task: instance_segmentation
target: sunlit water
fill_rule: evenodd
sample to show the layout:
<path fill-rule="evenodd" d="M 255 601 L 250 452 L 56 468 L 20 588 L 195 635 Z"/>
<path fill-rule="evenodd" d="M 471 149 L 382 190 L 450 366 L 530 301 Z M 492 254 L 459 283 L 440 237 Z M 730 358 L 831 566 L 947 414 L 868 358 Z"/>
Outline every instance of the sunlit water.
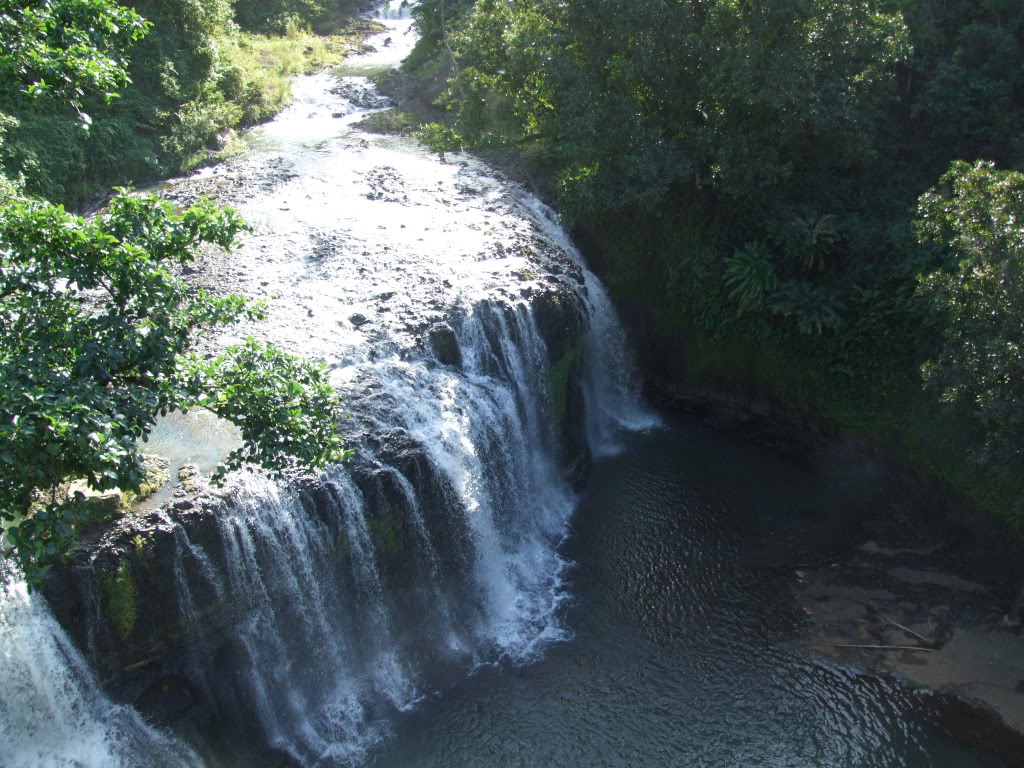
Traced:
<path fill-rule="evenodd" d="M 327 73 L 297 80 L 293 107 L 246 137 L 251 150 L 221 167 L 166 185 L 166 195 L 188 198 L 193 187 L 243 190 L 234 202 L 254 228 L 236 258 L 212 264 L 202 278 L 213 288 L 266 299 L 270 318 L 218 343 L 253 332 L 295 352 L 326 361 L 354 416 L 347 428 L 359 458 L 352 467 L 328 470 L 317 503 L 256 477 L 237 478 L 213 540 L 194 542 L 183 527 L 174 528 L 173 606 L 190 639 L 181 670 L 209 702 L 224 730 L 205 735 L 219 761 L 256 766 L 442 765 L 951 766 L 965 754 L 928 723 L 927 709 L 909 690 L 847 668 L 815 662 L 786 644 L 796 620 L 777 571 L 750 567 L 778 554 L 749 549 L 773 538 L 771 521 L 786 523 L 786 553 L 818 548 L 821 532 L 805 538 L 806 510 L 830 508 L 829 492 L 813 477 L 700 431 L 650 432 L 661 423 L 641 402 L 625 336 L 606 295 L 546 206 L 469 156 L 441 161 L 408 138 L 367 135 L 354 123 L 386 103 L 364 77 L 398 62 L 414 44 L 407 5 L 391 2 L 380 15 L 389 30 L 369 41 L 377 50 L 350 62 L 340 85 Z M 43 602 L 9 580 L 0 599 L 4 670 L 0 671 L 0 766 L 186 766 L 198 760 L 192 749 L 147 726 L 132 709 L 109 702 Z M 599 461 L 582 505 L 556 469 L 558 450 L 549 391 L 550 363 L 528 296 L 558 286 L 583 319 L 587 443 Z M 232 436 L 192 415 L 162 425 L 149 447 L 208 469 L 230 445 Z M 459 367 L 440 363 L 426 339 L 432 326 L 448 324 L 462 357 Z M 203 634 L 207 606 L 228 604 L 239 618 L 228 639 Z M 401 530 L 402 568 L 384 566 Z"/>

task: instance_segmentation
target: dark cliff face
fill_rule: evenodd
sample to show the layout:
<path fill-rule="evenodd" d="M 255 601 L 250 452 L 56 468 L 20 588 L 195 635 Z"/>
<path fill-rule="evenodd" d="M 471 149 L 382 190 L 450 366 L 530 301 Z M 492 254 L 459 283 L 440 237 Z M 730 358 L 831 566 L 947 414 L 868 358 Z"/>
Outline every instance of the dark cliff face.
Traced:
<path fill-rule="evenodd" d="M 246 649 L 240 645 L 237 629 L 261 608 L 253 601 L 295 602 L 284 583 L 271 588 L 280 592 L 259 597 L 224 576 L 230 559 L 238 557 L 221 523 L 244 503 L 237 493 L 212 491 L 194 477 L 185 479 L 171 500 L 156 510 L 129 514 L 113 529 L 84 541 L 73 563 L 52 572 L 43 589 L 55 615 L 93 666 L 104 688 L 117 700 L 134 704 L 151 723 L 168 726 L 206 750 L 210 733 L 232 734 L 231 740 L 256 736 L 245 731 L 256 715 L 237 676 Z M 456 492 L 447 476 L 438 473 L 423 445 L 404 429 L 377 430 L 361 422 L 358 398 L 350 400 L 349 440 L 357 455 L 346 468 L 353 492 L 360 497 L 381 591 L 397 624 L 394 633 L 411 638 L 406 651 L 434 687 L 444 686 L 456 673 L 448 664 L 430 661 L 428 641 L 417 659 L 417 636 L 434 637 L 441 631 L 422 618 L 424 606 L 443 600 L 449 605 L 473 605 L 472 554 L 477 543 L 456 510 Z M 547 391 L 556 440 L 555 453 L 564 477 L 579 483 L 590 462 L 583 423 L 582 354 L 586 320 L 575 293 L 556 280 L 548 287 L 531 289 L 527 309 L 546 350 L 550 373 L 534 371 Z M 321 478 L 296 477 L 286 491 L 318 536 L 316 579 L 342 592 L 337 601 L 368 599 L 359 575 L 360 542 L 354 541 L 339 488 Z M 457 335 L 447 324 L 437 324 L 423 336 L 427 364 L 461 369 L 464 354 Z"/>

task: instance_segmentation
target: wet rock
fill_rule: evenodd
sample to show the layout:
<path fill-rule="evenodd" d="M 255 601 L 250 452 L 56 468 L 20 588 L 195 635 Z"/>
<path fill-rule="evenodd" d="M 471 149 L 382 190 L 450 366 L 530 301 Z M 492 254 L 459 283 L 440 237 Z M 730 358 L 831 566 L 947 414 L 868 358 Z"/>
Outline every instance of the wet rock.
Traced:
<path fill-rule="evenodd" d="M 186 677 L 179 675 L 166 675 L 155 680 L 146 688 L 134 702 L 134 706 L 141 711 L 146 713 L 149 719 L 156 725 L 167 725 L 178 720 L 189 712 L 198 703 L 201 698 L 196 688 Z"/>
<path fill-rule="evenodd" d="M 330 91 L 334 94 L 340 96 L 350 102 L 358 110 L 375 109 L 381 109 L 394 106 L 393 100 L 377 91 L 371 84 L 360 78 L 344 78 Z"/>
<path fill-rule="evenodd" d="M 368 199 L 387 202 L 408 203 L 409 197 L 405 190 L 405 182 L 395 168 L 388 166 L 381 166 L 371 170 L 366 176 L 365 180 L 369 189 L 365 194 Z M 380 228 L 385 228 L 382 224 Z"/>
<path fill-rule="evenodd" d="M 114 490 L 101 492 L 93 491 L 84 480 L 75 482 L 69 487 L 67 495 L 69 499 L 80 497 L 81 502 L 88 508 L 91 516 L 97 519 L 106 520 L 118 514 L 123 502 L 123 495 L 120 491 Z"/>
<path fill-rule="evenodd" d="M 440 363 L 457 367 L 462 364 L 462 356 L 454 330 L 448 324 L 444 323 L 433 326 L 429 333 L 430 346 L 435 356 Z"/>

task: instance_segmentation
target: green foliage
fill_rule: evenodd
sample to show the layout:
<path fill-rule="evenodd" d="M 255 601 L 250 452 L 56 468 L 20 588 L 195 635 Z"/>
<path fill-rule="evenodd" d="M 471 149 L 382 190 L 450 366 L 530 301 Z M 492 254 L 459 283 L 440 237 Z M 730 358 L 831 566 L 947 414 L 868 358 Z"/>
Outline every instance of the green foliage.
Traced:
<path fill-rule="evenodd" d="M 437 52 L 446 48 L 451 35 L 461 28 L 466 13 L 474 5 L 474 0 L 421 0 L 414 9 L 416 27 L 420 37 L 416 47 L 421 48 L 421 56 Z"/>
<path fill-rule="evenodd" d="M 261 467 L 277 478 L 292 466 L 318 467 L 347 458 L 337 427 L 339 402 L 335 390 L 330 384 L 326 367 L 313 365 L 302 359 L 250 338 L 244 344 L 228 348 L 223 355 L 193 367 L 189 387 L 195 393 L 193 403 L 207 408 L 237 425 L 242 433 L 243 447 L 232 452 L 214 474 L 214 481 L 218 480 L 228 471 L 249 465 Z"/>
<path fill-rule="evenodd" d="M 574 372 L 578 370 L 578 366 L 581 359 L 582 350 L 579 344 L 568 348 L 559 360 L 550 367 L 549 374 L 549 393 L 553 410 L 552 416 L 555 424 L 560 425 L 564 423 L 569 403 L 570 393 L 570 384 Z"/>
<path fill-rule="evenodd" d="M 291 76 L 326 66 L 347 52 L 356 33 L 344 27 L 343 16 L 354 4 L 333 2 L 328 13 L 306 0 L 266 0 L 256 3 L 235 3 L 230 0 L 125 0 L 131 9 L 118 7 L 108 0 L 58 0 L 1 20 L 11 34 L 0 38 L 0 73 L 5 67 L 13 73 L 0 84 L 0 123 L 6 125 L 6 141 L 0 141 L 0 169 L 12 178 L 24 177 L 24 192 L 75 206 L 90 200 L 101 186 L 150 180 L 187 171 L 238 150 L 231 129 L 269 119 L 289 103 Z M 234 18 L 257 12 L 276 22 L 256 25 L 270 36 L 240 30 Z M 314 18 L 331 37 L 322 38 L 307 31 Z M 46 23 L 37 32 L 24 18 L 36 15 Z M 90 130 L 82 130 L 85 111 L 92 116 Z M 121 97 L 111 103 L 114 88 L 119 89 Z"/>
<path fill-rule="evenodd" d="M 108 100 L 113 96 L 112 91 L 126 82 L 126 63 L 124 53 L 128 46 L 146 34 L 148 26 L 139 15 L 108 0 L 55 0 L 39 3 L 27 3 L 3 0 L 0 5 L 0 100 L 6 106 L 27 100 L 55 99 L 79 109 L 86 93 L 101 93 Z M 83 114 L 82 119 L 88 124 L 88 118 Z"/>
<path fill-rule="evenodd" d="M 443 160 L 446 152 L 456 152 L 463 149 L 463 141 L 459 134 L 449 127 L 436 123 L 430 123 L 418 130 L 415 135 L 427 148 L 436 153 Z"/>
<path fill-rule="evenodd" d="M 126 49 L 146 35 L 150 25 L 134 12 L 107 0 L 56 0 L 44 3 L 0 3 L 0 167 L 18 188 L 58 195 L 64 192 L 64 180 L 85 173 L 84 145 L 89 139 L 93 119 L 85 112 L 105 111 L 116 94 L 113 90 L 128 84 Z M 101 147 L 109 134 L 106 124 L 99 140 Z"/>
<path fill-rule="evenodd" d="M 822 285 L 817 285 L 803 279 L 783 281 L 770 299 L 770 310 L 776 314 L 795 320 L 800 333 L 810 335 L 820 335 L 826 331 L 839 329 L 843 323 L 842 313 L 845 309 L 844 303 L 835 292 Z"/>
<path fill-rule="evenodd" d="M 449 37 L 460 66 L 447 98 L 457 115 L 456 127 L 472 147 L 542 141 L 549 144 L 558 161 L 563 207 L 584 212 L 658 201 L 677 183 L 711 183 L 725 195 L 744 200 L 760 199 L 765 189 L 797 178 L 805 167 L 850 165 L 870 154 L 872 131 L 883 119 L 893 88 L 893 67 L 908 55 L 907 34 L 901 17 L 871 0 L 770 0 L 756 4 L 719 0 L 699 4 L 651 0 L 641 9 L 627 0 L 479 0 Z"/>
<path fill-rule="evenodd" d="M 813 209 L 805 208 L 789 215 L 776 227 L 775 240 L 787 255 L 806 271 L 815 270 L 823 270 L 830 256 L 836 251 L 840 237 L 836 227 L 836 216 L 832 214 L 818 215 Z"/>
<path fill-rule="evenodd" d="M 760 312 L 766 307 L 769 297 L 773 294 L 776 283 L 776 274 L 770 251 L 762 242 L 750 242 L 727 259 L 724 280 L 730 289 L 729 298 L 737 303 L 739 313 Z"/>
<path fill-rule="evenodd" d="M 398 522 L 392 517 L 372 517 L 368 522 L 368 534 L 371 543 L 378 557 L 401 555 L 404 549 L 404 540 Z"/>
<path fill-rule="evenodd" d="M 920 238 L 949 246 L 953 259 L 949 267 L 921 277 L 921 291 L 944 317 L 941 349 L 924 367 L 925 379 L 940 392 L 944 402 L 969 402 L 987 429 L 989 451 L 1018 458 L 1024 450 L 1024 253 L 1024 174 L 996 170 L 993 164 L 956 162 L 941 178 L 938 185 L 920 198 L 917 221 Z"/>
<path fill-rule="evenodd" d="M 135 629 L 138 618 L 138 590 L 132 569 L 127 561 L 121 561 L 116 571 L 104 571 L 101 577 L 101 592 L 108 617 L 122 640 L 127 641 Z"/>
<path fill-rule="evenodd" d="M 918 31 L 919 38 L 929 33 L 930 38 L 920 39 L 917 67 L 925 76 L 920 96 L 913 105 L 913 115 L 926 126 L 927 138 L 942 145 L 957 156 L 974 158 L 980 156 L 1004 160 L 1024 160 L 1023 146 L 1013 147 L 1014 136 L 1019 137 L 1024 95 L 1024 68 L 1022 64 L 1021 32 L 1024 27 L 1024 15 L 1017 0 L 979 0 L 954 4 L 945 10 L 944 24 L 937 30 L 923 18 Z M 941 45 L 941 55 L 932 57 L 923 56 L 937 43 Z"/>
<path fill-rule="evenodd" d="M 698 333 L 713 346 L 737 339 L 758 339 L 779 354 L 800 351 L 822 375 L 821 392 L 850 380 L 886 399 L 891 381 L 914 392 L 923 362 L 931 384 L 947 399 L 971 405 L 976 431 L 990 434 L 987 461 L 1011 474 L 1021 468 L 1006 456 L 1010 445 L 1022 445 L 1017 412 L 1021 313 L 1015 297 L 1014 248 L 990 245 L 994 222 L 1023 221 L 995 191 L 1013 187 L 1012 176 L 973 181 L 963 168 L 921 199 L 953 161 L 985 158 L 1010 171 L 1024 171 L 1024 16 L 1019 0 L 766 0 L 762 2 L 663 0 L 478 0 L 474 3 L 425 0 L 418 21 L 438 59 L 451 60 L 453 76 L 443 102 L 451 111 L 450 124 L 422 134 L 432 148 L 538 148 L 564 216 L 594 233 L 609 217 L 628 232 L 602 271 L 627 306 L 645 306 L 641 322 L 674 338 Z M 640 273 L 648 275 L 662 296 L 634 295 Z M 843 424 L 853 424 L 860 404 L 831 408 Z M 969 199 L 978 201 L 973 213 L 950 224 Z M 912 222 L 919 197 L 922 217 L 917 238 Z"/>
<path fill-rule="evenodd" d="M 252 2 L 235 2 L 235 19 L 244 30 L 284 34 L 290 29 L 310 26 L 322 19 L 325 13 L 325 8 L 314 0 L 256 0 Z"/>
<path fill-rule="evenodd" d="M 245 225 L 235 213 L 204 202 L 178 215 L 159 199 L 120 194 L 112 202 L 107 215 L 88 221 L 67 214 L 62 208 L 23 198 L 9 200 L 0 217 L 0 461 L 0 516 L 7 524 L 8 553 L 16 556 L 29 577 L 40 577 L 51 562 L 69 551 L 89 513 L 81 498 L 63 498 L 58 489 L 69 479 L 84 478 L 95 491 L 118 488 L 140 493 L 146 474 L 136 445 L 148 435 L 159 413 L 203 406 L 239 425 L 245 446 L 232 454 L 218 473 L 250 463 L 278 474 L 293 463 L 314 468 L 347 456 L 336 431 L 339 404 L 325 370 L 251 340 L 209 361 L 195 352 L 198 341 L 214 329 L 262 316 L 263 307 L 236 296 L 218 298 L 189 286 L 170 272 L 172 267 L 193 261 L 204 243 L 230 248 Z"/>

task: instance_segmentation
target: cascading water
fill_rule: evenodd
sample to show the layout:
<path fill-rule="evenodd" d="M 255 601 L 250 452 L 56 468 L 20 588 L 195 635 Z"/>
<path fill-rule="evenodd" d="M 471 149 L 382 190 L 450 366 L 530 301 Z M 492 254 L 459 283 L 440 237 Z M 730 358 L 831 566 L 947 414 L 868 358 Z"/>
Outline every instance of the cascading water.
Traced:
<path fill-rule="evenodd" d="M 557 551 L 573 508 L 573 493 L 557 473 L 555 433 L 546 417 L 550 409 L 542 377 L 548 367 L 545 347 L 525 306 L 480 305 L 465 313 L 454 332 L 464 355 L 462 371 L 421 360 L 388 359 L 363 366 L 362 376 L 373 381 L 371 392 L 352 404 L 364 426 L 374 435 L 400 436 L 405 448 L 399 457 L 417 454 L 425 472 L 407 476 L 408 468 L 391 465 L 369 443 L 356 443 L 359 458 L 351 468 L 335 468 L 322 479 L 327 492 L 313 504 L 252 477 L 235 490 L 236 506 L 218 518 L 219 542 L 205 550 L 182 537 L 179 608 L 195 610 L 194 593 L 220 593 L 245 602 L 230 656 L 228 683 L 212 649 L 193 641 L 190 662 L 222 711 L 255 723 L 270 745 L 305 764 L 331 765 L 351 763 L 386 734 L 390 717 L 435 690 L 439 676 L 492 660 L 529 661 L 547 644 L 565 636 L 556 611 L 566 597 L 561 580 L 566 564 Z"/>
<path fill-rule="evenodd" d="M 562 580 L 568 564 L 559 554 L 576 498 L 559 469 L 568 370 L 582 371 L 588 448 L 594 455 L 614 451 L 618 432 L 656 424 L 641 405 L 622 330 L 606 295 L 544 205 L 466 156 L 442 163 L 406 139 L 369 136 L 351 125 L 385 103 L 360 73 L 391 64 L 413 45 L 407 3 L 379 12 L 389 30 L 371 41 L 377 49 L 352 63 L 339 88 L 326 74 L 298 81 L 295 106 L 251 137 L 252 151 L 226 167 L 172 187 L 169 194 L 187 198 L 191 184 L 213 183 L 250 191 L 239 207 L 257 233 L 214 282 L 270 301 L 270 321 L 252 331 L 290 349 L 328 360 L 353 416 L 350 442 L 358 456 L 350 466 L 331 469 L 310 489 L 285 490 L 254 476 L 238 477 L 215 520 L 216 535 L 198 540 L 163 512 L 161 517 L 173 532 L 173 606 L 187 646 L 177 670 L 196 688 L 226 741 L 262 743 L 300 765 L 339 766 L 357 763 L 386 736 L 395 716 L 482 663 L 524 663 L 567 634 L 557 611 L 568 597 Z M 26 765 L 130 766 L 143 749 L 148 765 L 187 765 L 199 762 L 189 749 L 151 729 L 129 708 L 113 705 L 98 691 L 85 664 L 39 600 L 9 580 L 0 610 L 8 684 L 0 687 L 0 733 Z M 554 350 L 535 307 L 549 295 L 562 325 L 574 325 L 584 338 L 580 349 Z M 39 717 L 61 724 L 46 740 L 29 726 Z M 211 612 L 223 614 L 224 632 L 210 633 Z M 440 327 L 441 350 L 424 340 Z"/>
<path fill-rule="evenodd" d="M 30 592 L 7 564 L 0 562 L 0 755 L 0 762 L 7 768 L 77 768 L 81 766 L 109 766 L 113 768 L 176 768 L 200 765 L 200 760 L 190 749 L 147 725 L 131 707 L 116 705 L 102 694 L 88 666 L 51 614 L 43 598 Z"/>
<path fill-rule="evenodd" d="M 587 370 L 583 382 L 587 399 L 586 422 L 589 443 L 596 456 L 614 454 L 620 449 L 617 437 L 623 430 L 634 431 L 656 428 L 660 423 L 658 417 L 644 406 L 638 394 L 640 385 L 624 329 L 620 322 L 605 288 L 591 271 L 584 268 L 585 294 L 589 317 L 586 364 Z M 584 262 L 578 250 L 566 232 L 558 223 L 555 212 L 534 196 L 524 196 L 523 203 L 553 242 L 582 266 Z"/>

